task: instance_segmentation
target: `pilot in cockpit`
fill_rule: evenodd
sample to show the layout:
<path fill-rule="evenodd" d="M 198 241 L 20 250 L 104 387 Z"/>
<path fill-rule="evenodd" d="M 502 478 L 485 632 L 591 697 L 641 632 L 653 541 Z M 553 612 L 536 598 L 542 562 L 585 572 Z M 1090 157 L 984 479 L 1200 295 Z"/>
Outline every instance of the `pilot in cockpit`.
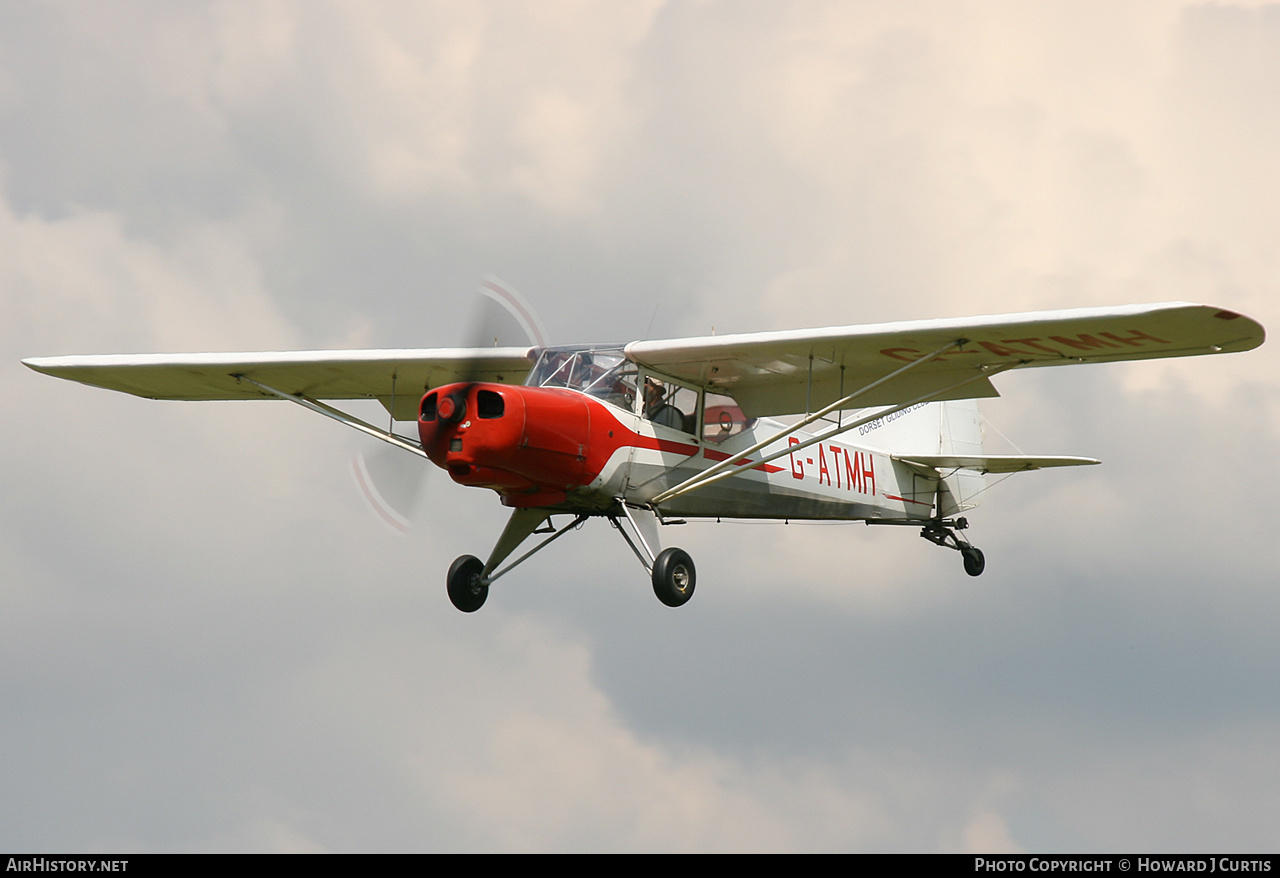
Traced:
<path fill-rule="evenodd" d="M 646 378 L 644 396 L 645 405 L 644 410 L 645 417 L 656 423 L 679 430 L 685 430 L 684 417 L 678 408 L 665 401 L 665 388 L 662 382 L 652 378 Z"/>

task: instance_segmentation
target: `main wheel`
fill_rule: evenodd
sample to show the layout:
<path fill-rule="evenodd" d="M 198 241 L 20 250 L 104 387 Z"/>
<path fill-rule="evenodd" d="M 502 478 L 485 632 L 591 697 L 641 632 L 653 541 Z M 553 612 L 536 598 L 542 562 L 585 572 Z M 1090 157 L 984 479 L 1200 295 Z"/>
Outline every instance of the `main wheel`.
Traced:
<path fill-rule="evenodd" d="M 981 550 L 972 546 L 967 546 L 961 550 L 963 559 L 964 568 L 967 574 L 975 577 L 980 575 L 984 572 L 985 566 L 985 559 Z"/>
<path fill-rule="evenodd" d="M 482 579 L 484 565 L 477 557 L 465 555 L 455 559 L 449 570 L 447 589 L 450 600 L 458 610 L 469 613 L 477 611 L 486 601 L 489 586 Z"/>
<path fill-rule="evenodd" d="M 652 579 L 655 594 L 662 603 L 670 607 L 680 607 L 692 597 L 696 581 L 696 574 L 693 562 L 688 553 L 679 548 L 667 548 L 658 555 L 653 566 Z"/>

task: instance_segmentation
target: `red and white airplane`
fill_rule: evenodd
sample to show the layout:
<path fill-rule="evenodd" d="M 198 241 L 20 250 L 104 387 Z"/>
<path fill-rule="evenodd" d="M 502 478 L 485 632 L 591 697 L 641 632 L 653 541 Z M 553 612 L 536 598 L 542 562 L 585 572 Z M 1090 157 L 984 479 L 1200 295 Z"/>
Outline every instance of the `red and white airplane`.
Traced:
<path fill-rule="evenodd" d="M 986 560 L 962 533 L 968 523 L 959 514 L 978 505 L 986 474 L 1099 463 L 1091 458 L 985 454 L 977 398 L 998 396 L 990 378 L 1010 369 L 1246 351 L 1264 342 L 1264 327 L 1246 316 L 1207 305 L 1168 303 L 599 345 L 451 349 L 119 355 L 34 358 L 23 362 L 38 372 L 149 398 L 191 400 L 278 398 L 288 400 L 430 460 L 460 484 L 493 489 L 512 513 L 488 560 L 462 555 L 447 573 L 448 594 L 457 609 L 472 613 L 485 602 L 491 582 L 590 517 L 605 517 L 617 528 L 650 575 L 656 596 L 667 606 L 681 606 L 692 596 L 696 580 L 693 560 L 681 548 L 660 548 L 656 526 L 692 517 L 851 521 L 920 527 L 924 539 L 959 551 L 969 575 L 980 575 Z M 395 421 L 416 421 L 417 439 L 369 424 L 324 401 L 377 398 Z M 500 567 L 534 533 L 545 536 L 533 549 Z M 552 515 L 572 518 L 557 530 Z"/>

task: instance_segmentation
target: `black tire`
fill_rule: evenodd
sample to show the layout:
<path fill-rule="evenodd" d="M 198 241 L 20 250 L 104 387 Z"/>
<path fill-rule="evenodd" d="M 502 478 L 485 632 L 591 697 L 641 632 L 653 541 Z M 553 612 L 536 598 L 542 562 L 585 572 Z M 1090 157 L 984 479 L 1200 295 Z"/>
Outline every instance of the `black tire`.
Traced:
<path fill-rule="evenodd" d="M 981 575 L 985 569 L 985 558 L 981 550 L 970 545 L 962 550 L 964 568 L 967 574 L 974 577 Z"/>
<path fill-rule="evenodd" d="M 455 560 L 449 570 L 447 588 L 450 600 L 458 610 L 468 613 L 477 611 L 487 600 L 488 586 L 481 578 L 484 566 L 478 558 L 465 554 Z"/>
<path fill-rule="evenodd" d="M 653 566 L 652 579 L 655 594 L 662 603 L 670 607 L 679 607 L 686 603 L 693 594 L 696 582 L 696 571 L 692 560 L 688 553 L 679 548 L 667 548 L 658 555 Z"/>

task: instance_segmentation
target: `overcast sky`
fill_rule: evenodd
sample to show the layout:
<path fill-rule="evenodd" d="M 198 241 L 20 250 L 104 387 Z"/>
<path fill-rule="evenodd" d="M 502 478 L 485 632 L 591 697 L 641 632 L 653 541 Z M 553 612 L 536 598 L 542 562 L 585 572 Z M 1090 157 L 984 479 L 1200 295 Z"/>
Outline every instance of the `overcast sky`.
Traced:
<path fill-rule="evenodd" d="M 593 521 L 497 584 L 481 613 L 458 614 L 443 591 L 453 557 L 488 552 L 506 516 L 493 495 L 434 477 L 411 534 L 393 534 L 363 506 L 349 469 L 363 438 L 287 404 L 159 403 L 55 381 L 19 366 L 22 356 L 147 351 L 464 345 L 480 278 L 497 274 L 534 301 L 556 342 L 608 341 L 1171 300 L 1207 301 L 1280 328 L 1280 5 L 1245 2 L 565 2 L 14 2 L 0 4 L 0 387 L 8 414 L 0 464 L 0 849 L 60 851 L 1185 851 L 1274 850 L 1280 785 L 1280 553 L 1274 460 L 1280 447 L 1280 348 L 1180 361 L 1045 370 L 1001 376 L 987 417 L 1024 452 L 1097 456 L 1103 467 L 1018 475 L 990 491 L 969 532 L 989 561 L 980 580 L 907 528 L 693 524 L 663 533 L 698 563 L 698 594 L 678 612 L 658 603 L 640 566 L 608 526 Z"/>

